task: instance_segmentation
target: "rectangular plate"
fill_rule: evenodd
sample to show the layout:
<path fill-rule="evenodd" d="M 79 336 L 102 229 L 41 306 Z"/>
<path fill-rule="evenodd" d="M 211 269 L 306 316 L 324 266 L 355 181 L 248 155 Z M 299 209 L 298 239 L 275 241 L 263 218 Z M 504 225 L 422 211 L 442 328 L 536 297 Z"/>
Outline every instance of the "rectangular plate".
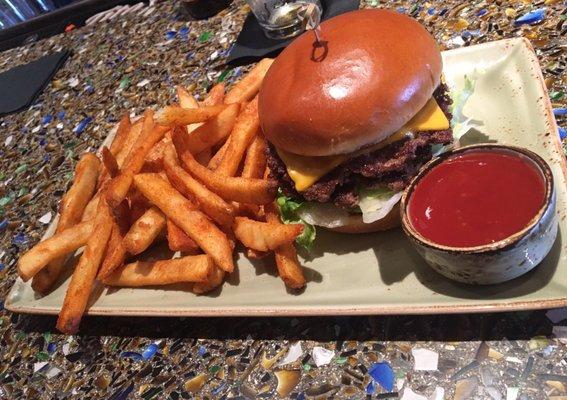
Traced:
<path fill-rule="evenodd" d="M 465 107 L 464 114 L 482 123 L 477 129 L 493 141 L 529 148 L 543 157 L 551 166 L 556 182 L 560 232 L 552 251 L 539 267 L 530 273 L 505 284 L 482 287 L 459 284 L 444 278 L 429 268 L 411 246 L 400 229 L 384 233 L 360 235 L 342 235 L 319 230 L 313 259 L 303 261 L 309 281 L 304 293 L 296 294 L 288 292 L 278 277 L 271 258 L 252 262 L 239 254 L 237 262 L 238 270 L 221 289 L 209 295 L 197 296 L 181 288 L 100 289 L 88 311 L 92 315 L 187 316 L 333 315 L 344 314 L 411 314 L 497 311 L 548 308 L 567 306 L 567 196 L 566 183 L 567 169 L 548 97 L 536 56 L 527 40 L 511 39 L 443 52 L 445 78 L 450 87 L 457 90 L 464 85 L 464 75 L 482 71 L 476 83 L 476 90 Z M 37 299 L 29 284 L 18 279 L 8 297 L 4 307 L 16 312 L 55 314 L 60 310 L 67 285 L 67 280 L 48 296 Z"/>

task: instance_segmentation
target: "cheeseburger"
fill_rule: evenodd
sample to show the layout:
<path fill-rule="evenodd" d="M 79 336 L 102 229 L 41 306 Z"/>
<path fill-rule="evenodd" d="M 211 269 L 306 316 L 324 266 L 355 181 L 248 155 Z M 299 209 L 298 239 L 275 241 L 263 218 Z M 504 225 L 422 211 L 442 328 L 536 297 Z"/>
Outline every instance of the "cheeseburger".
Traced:
<path fill-rule="evenodd" d="M 261 127 L 269 143 L 268 158 L 270 178 L 278 182 L 280 197 L 278 203 L 284 212 L 292 212 L 304 222 L 348 233 L 367 232 L 389 229 L 399 224 L 398 202 L 404 189 L 420 167 L 433 156 L 432 149 L 452 143 L 449 108 L 451 103 L 446 86 L 441 82 L 442 66 L 441 54 L 434 38 L 417 22 L 408 16 L 387 10 L 359 10 L 340 15 L 321 24 L 317 36 L 309 30 L 292 42 L 276 59 L 265 76 L 259 95 L 259 113 Z M 284 215 L 284 220 L 292 217 Z"/>

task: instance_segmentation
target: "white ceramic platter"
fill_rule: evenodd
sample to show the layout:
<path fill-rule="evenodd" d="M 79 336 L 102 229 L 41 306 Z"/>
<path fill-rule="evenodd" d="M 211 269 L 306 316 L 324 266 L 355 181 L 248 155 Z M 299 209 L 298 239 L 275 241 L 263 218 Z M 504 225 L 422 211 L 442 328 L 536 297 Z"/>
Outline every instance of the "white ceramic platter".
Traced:
<path fill-rule="evenodd" d="M 303 261 L 309 281 L 306 290 L 299 294 L 290 294 L 276 274 L 272 258 L 252 263 L 240 254 L 237 261 L 238 269 L 220 291 L 204 296 L 196 296 L 180 287 L 173 288 L 100 290 L 87 312 L 92 315 L 174 316 L 243 315 L 251 316 L 270 315 L 405 314 L 477 312 L 547 308 L 567 306 L 567 169 L 537 58 L 527 40 L 511 39 L 443 52 L 445 78 L 450 87 L 457 90 L 464 85 L 464 76 L 480 72 L 474 93 L 464 108 L 464 114 L 476 122 L 476 129 L 485 135 L 477 135 L 479 139 L 526 147 L 542 156 L 550 165 L 555 177 L 560 228 L 559 236 L 551 252 L 541 265 L 530 273 L 505 284 L 482 287 L 460 284 L 447 280 L 430 269 L 412 248 L 400 229 L 386 233 L 362 235 L 341 235 L 320 231 L 313 259 Z M 67 285 L 65 280 L 54 292 L 43 298 L 36 297 L 29 284 L 18 279 L 6 300 L 5 308 L 15 312 L 55 314 L 60 310 Z"/>

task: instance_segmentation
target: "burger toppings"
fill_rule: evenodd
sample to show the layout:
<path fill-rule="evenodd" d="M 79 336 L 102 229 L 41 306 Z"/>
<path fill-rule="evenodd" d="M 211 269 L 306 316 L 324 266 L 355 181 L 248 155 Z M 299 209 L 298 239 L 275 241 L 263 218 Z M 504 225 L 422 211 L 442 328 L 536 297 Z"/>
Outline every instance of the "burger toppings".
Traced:
<path fill-rule="evenodd" d="M 297 179 L 292 179 L 292 174 L 298 175 L 296 166 L 290 174 L 290 165 L 281 158 L 281 151 L 270 145 L 268 152 L 268 163 L 272 179 L 276 179 L 284 195 L 300 201 L 323 203 L 330 202 L 339 207 L 352 212 L 360 212 L 360 195 L 370 195 L 374 189 L 387 190 L 393 194 L 404 189 L 421 165 L 432 157 L 431 145 L 446 145 L 452 142 L 452 133 L 449 125 L 451 100 L 447 92 L 447 87 L 442 83 L 434 93 L 434 104 L 438 104 L 442 118 L 435 111 L 435 119 L 447 121 L 439 130 L 417 130 L 413 133 L 403 129 L 404 135 L 393 143 L 387 140 L 378 144 L 388 143 L 382 146 L 376 146 L 368 152 L 362 152 L 346 159 L 318 178 L 314 183 L 300 191 L 298 187 Z M 309 157 L 310 164 L 316 165 L 317 158 L 329 159 L 329 157 Z M 410 126 L 423 112 L 419 112 L 406 126 Z M 420 124 L 418 129 L 424 129 L 424 124 Z"/>
<path fill-rule="evenodd" d="M 302 156 L 287 152 L 280 149 L 276 149 L 280 159 L 284 162 L 289 176 L 294 182 L 295 189 L 300 192 L 307 189 L 326 174 L 344 162 L 357 156 L 372 153 L 388 145 L 405 138 L 410 132 L 433 131 L 437 131 L 449 129 L 449 121 L 433 96 L 421 110 L 411 120 L 395 133 L 386 139 L 374 145 L 350 154 L 344 154 L 333 156 L 314 157 Z"/>

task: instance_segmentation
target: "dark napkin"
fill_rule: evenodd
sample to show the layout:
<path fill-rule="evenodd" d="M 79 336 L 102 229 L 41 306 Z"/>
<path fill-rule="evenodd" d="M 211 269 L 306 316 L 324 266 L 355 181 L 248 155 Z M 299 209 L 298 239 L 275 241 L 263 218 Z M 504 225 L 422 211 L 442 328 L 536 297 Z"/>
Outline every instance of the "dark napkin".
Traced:
<path fill-rule="evenodd" d="M 233 65 L 242 65 L 254 62 L 264 57 L 274 57 L 294 39 L 290 39 L 276 40 L 266 37 L 259 24 L 253 14 L 249 13 L 244 23 L 241 31 L 228 57 L 227 63 Z M 359 9 L 360 0 L 320 0 L 323 7 L 322 21 L 343 13 L 354 10 Z"/>
<path fill-rule="evenodd" d="M 12 113 L 28 108 L 41 93 L 45 87 L 50 81 L 55 73 L 63 64 L 70 54 L 69 50 L 48 55 L 30 63 L 13 68 L 0 74 L 0 102 L 0 116 L 6 115 Z"/>

